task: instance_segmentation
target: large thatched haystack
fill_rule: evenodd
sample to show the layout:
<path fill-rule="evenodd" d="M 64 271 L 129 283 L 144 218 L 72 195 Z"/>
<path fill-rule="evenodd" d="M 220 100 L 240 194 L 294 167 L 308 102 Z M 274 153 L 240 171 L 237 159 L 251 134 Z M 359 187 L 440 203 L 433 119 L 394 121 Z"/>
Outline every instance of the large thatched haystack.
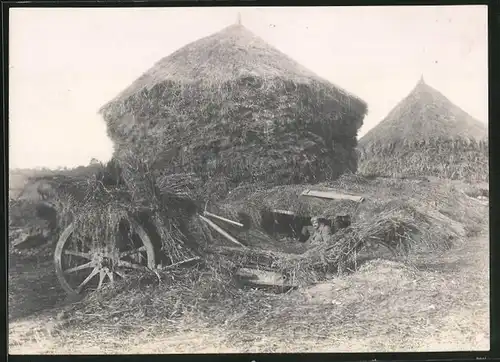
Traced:
<path fill-rule="evenodd" d="M 101 113 L 108 124 L 108 132 L 116 146 L 116 156 L 133 147 L 148 158 L 158 159 L 157 167 L 169 173 L 194 173 L 203 179 L 207 196 L 223 195 L 238 185 L 249 182 L 269 185 L 282 184 L 311 183 L 337 177 L 347 170 L 355 171 L 357 167 L 356 136 L 367 111 L 366 103 L 309 71 L 240 25 L 232 25 L 217 33 L 189 44 L 161 60 L 113 100 L 102 108 Z"/>
<path fill-rule="evenodd" d="M 359 142 L 359 172 L 363 174 L 386 176 L 435 176 L 454 179 L 464 179 L 472 181 L 488 181 L 488 134 L 486 125 L 477 120 L 455 105 L 442 94 L 424 82 L 423 77 L 412 92 L 397 105 L 382 122 L 367 133 Z"/>

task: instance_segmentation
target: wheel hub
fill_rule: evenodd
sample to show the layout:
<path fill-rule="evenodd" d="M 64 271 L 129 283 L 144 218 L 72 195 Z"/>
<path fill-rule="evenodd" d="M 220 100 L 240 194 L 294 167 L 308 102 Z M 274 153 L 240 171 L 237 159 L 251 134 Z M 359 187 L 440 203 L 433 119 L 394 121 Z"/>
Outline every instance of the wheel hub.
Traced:
<path fill-rule="evenodd" d="M 108 258 L 109 257 L 104 257 L 101 262 L 100 265 L 101 267 L 106 268 L 112 268 L 113 264 L 113 263 L 112 259 Z"/>
<path fill-rule="evenodd" d="M 104 250 L 100 250 L 96 251 L 93 258 L 97 267 L 100 269 L 111 270 L 113 270 L 116 263 L 118 259 L 118 255 L 116 252 Z"/>

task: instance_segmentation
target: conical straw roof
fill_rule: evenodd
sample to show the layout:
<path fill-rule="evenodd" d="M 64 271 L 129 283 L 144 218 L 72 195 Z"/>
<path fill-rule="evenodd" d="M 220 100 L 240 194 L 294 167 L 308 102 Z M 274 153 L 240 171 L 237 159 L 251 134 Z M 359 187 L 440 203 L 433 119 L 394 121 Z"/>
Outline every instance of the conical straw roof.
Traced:
<path fill-rule="evenodd" d="M 365 175 L 393 177 L 412 177 L 429 176 L 474 181 L 488 181 L 488 152 L 487 127 L 454 104 L 441 93 L 427 84 L 422 77 L 411 93 L 395 107 L 382 122 L 367 133 L 359 142 L 359 163 L 358 172 Z"/>
<path fill-rule="evenodd" d="M 348 170 L 356 172 L 356 136 L 368 109 L 364 101 L 327 81 L 268 44 L 240 24 L 234 24 L 214 34 L 189 44 L 161 60 L 103 108 L 101 112 L 107 124 L 108 133 L 115 144 L 115 154 L 118 159 L 132 149 L 144 159 L 154 160 L 154 168 L 166 173 L 188 172 L 196 174 L 203 179 L 203 193 L 216 198 L 223 197 L 232 189 L 246 183 L 270 185 L 320 182 L 326 179 L 334 179 Z"/>
<path fill-rule="evenodd" d="M 403 142 L 411 143 L 423 141 L 435 138 L 452 140 L 461 139 L 481 141 L 487 138 L 487 126 L 471 116 L 453 103 L 441 93 L 426 83 L 422 77 L 412 91 L 376 126 L 367 133 L 359 142 L 362 147 L 377 144 L 382 145 Z"/>
<path fill-rule="evenodd" d="M 216 33 L 188 44 L 158 62 L 122 92 L 111 102 L 104 106 L 101 111 L 106 110 L 113 103 L 121 103 L 144 89 L 148 90 L 159 84 L 169 81 L 183 84 L 190 83 L 204 83 L 208 85 L 221 84 L 248 76 L 267 79 L 283 78 L 301 84 L 309 84 L 316 81 L 336 92 L 339 99 L 348 104 L 351 110 L 364 115 L 367 108 L 366 102 L 323 79 L 273 47 L 238 23 L 227 27 Z"/>

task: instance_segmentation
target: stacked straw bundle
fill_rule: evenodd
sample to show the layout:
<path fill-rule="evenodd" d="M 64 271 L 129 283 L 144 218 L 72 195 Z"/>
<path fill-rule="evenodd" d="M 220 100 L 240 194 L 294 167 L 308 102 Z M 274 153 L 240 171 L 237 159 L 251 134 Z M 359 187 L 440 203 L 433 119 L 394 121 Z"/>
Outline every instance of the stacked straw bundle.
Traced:
<path fill-rule="evenodd" d="M 151 164 L 142 160 L 131 151 L 123 156 L 119 163 L 114 159 L 106 165 L 101 165 L 98 171 L 90 175 L 72 176 L 58 174 L 42 177 L 53 186 L 55 193 L 51 199 L 58 215 L 58 224 L 60 231 L 72 222 L 76 225 L 74 233 L 77 237 L 95 240 L 104 240 L 108 243 L 116 244 L 123 230 L 123 221 L 137 221 L 146 229 L 155 247 L 162 250 L 165 257 L 160 257 L 160 262 L 175 263 L 198 255 L 198 250 L 206 239 L 206 229 L 194 216 L 198 207 L 190 191 L 193 187 L 191 178 L 177 175 L 162 175 L 161 171 L 156 172 L 151 169 Z"/>
<path fill-rule="evenodd" d="M 242 212 L 249 215 L 254 225 L 259 225 L 263 212 L 274 209 L 287 210 L 292 212 L 298 216 L 309 217 L 313 216 L 331 219 L 340 214 L 346 214 L 351 215 L 352 221 L 356 222 L 369 209 L 377 210 L 378 207 L 389 205 L 393 201 L 398 201 L 403 204 L 419 190 L 421 197 L 428 196 L 434 188 L 423 181 L 384 179 L 380 178 L 371 180 L 356 174 L 344 174 L 334 181 L 320 183 L 312 185 L 284 185 L 271 188 L 257 187 L 253 185 L 236 189 L 230 193 L 226 199 L 219 203 L 211 205 L 213 211 L 229 218 L 239 218 L 238 213 Z M 332 200 L 300 196 L 305 189 L 311 189 L 320 191 L 333 190 L 343 193 L 364 196 L 366 200 L 361 203 L 350 200 Z"/>
<path fill-rule="evenodd" d="M 451 182 L 404 179 L 390 179 L 382 178 L 368 179 L 359 175 L 345 174 L 334 182 L 300 186 L 294 185 L 280 186 L 269 189 L 260 189 L 253 187 L 237 189 L 221 203 L 210 205 L 210 211 L 230 219 L 238 219 L 243 212 L 252 219 L 252 229 L 234 234 L 240 241 L 258 249 L 272 249 L 276 251 L 284 251 L 288 246 L 281 242 L 273 241 L 271 237 L 266 235 L 262 222 L 263 213 L 272 209 L 288 210 L 302 217 L 320 216 L 331 219 L 340 214 L 347 214 L 351 216 L 352 223 L 350 228 L 360 242 L 369 242 L 373 244 L 383 244 L 394 251 L 402 249 L 445 250 L 455 241 L 459 241 L 475 232 L 485 223 L 484 216 L 488 208 L 462 194 Z M 361 195 L 366 199 L 361 203 L 348 200 L 326 200 L 300 196 L 307 187 L 318 190 L 331 189 L 344 193 Z M 308 248 L 298 248 L 299 254 L 304 252 Z M 343 241 L 349 244 L 348 238 Z"/>
<path fill-rule="evenodd" d="M 217 33 L 189 44 L 160 61 L 125 90 L 100 110 L 107 124 L 109 136 L 114 140 L 117 158 L 134 143 L 143 157 L 150 158 L 152 153 L 159 156 L 155 166 L 171 173 L 192 173 L 201 178 L 206 196 L 221 197 L 242 183 L 260 183 L 264 185 L 312 183 L 335 178 L 347 170 L 356 171 L 357 165 L 356 151 L 357 141 L 356 136 L 368 109 L 365 102 L 319 77 L 269 45 L 240 25 L 232 25 Z"/>
<path fill-rule="evenodd" d="M 12 223 L 9 226 L 9 231 L 23 230 L 23 234 L 34 236 L 49 232 L 51 238 L 56 237 L 61 228 L 68 224 L 67 218 L 70 202 L 74 198 L 83 200 L 88 183 L 88 179 L 93 177 L 102 170 L 102 165 L 93 165 L 89 166 L 82 166 L 69 170 L 46 170 L 30 172 L 17 198 L 9 201 L 9 218 Z"/>
<path fill-rule="evenodd" d="M 475 119 L 455 105 L 439 92 L 428 85 L 421 79 L 413 91 L 394 108 L 382 122 L 367 133 L 359 142 L 359 172 L 366 175 L 372 175 L 398 177 L 405 176 L 434 176 L 446 178 L 473 181 L 488 181 L 488 134 L 486 125 Z"/>
<path fill-rule="evenodd" d="M 358 221 L 347 228 L 339 230 L 325 243 L 306 248 L 300 253 L 288 253 L 278 249 L 271 250 L 267 247 L 255 247 L 247 249 L 224 247 L 210 249 L 219 256 L 227 256 L 235 265 L 277 272 L 283 275 L 287 283 L 298 285 L 308 285 L 323 279 L 332 274 L 340 274 L 349 270 L 355 270 L 359 254 L 368 243 L 382 245 L 391 250 L 394 254 L 404 256 L 411 250 L 447 250 L 461 235 L 448 227 L 447 222 L 444 218 L 439 222 L 430 215 L 409 205 L 393 205 L 385 210 L 378 213 L 369 218 Z"/>

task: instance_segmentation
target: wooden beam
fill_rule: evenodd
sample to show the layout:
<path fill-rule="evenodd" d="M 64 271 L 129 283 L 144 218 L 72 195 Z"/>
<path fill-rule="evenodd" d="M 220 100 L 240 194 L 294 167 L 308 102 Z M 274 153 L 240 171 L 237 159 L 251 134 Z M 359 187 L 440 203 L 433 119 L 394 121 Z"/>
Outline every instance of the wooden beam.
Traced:
<path fill-rule="evenodd" d="M 227 239 L 232 242 L 242 247 L 247 248 L 247 247 L 229 234 L 217 225 L 210 220 L 201 215 L 199 215 L 200 219 L 207 223 L 208 225 L 218 232 Z"/>
<path fill-rule="evenodd" d="M 209 212 L 205 211 L 204 214 L 206 216 L 212 217 L 214 218 L 228 223 L 239 227 L 242 228 L 245 226 L 241 223 L 225 218 Z"/>
<path fill-rule="evenodd" d="M 277 209 L 273 209 L 272 212 L 275 213 L 289 215 L 294 216 L 295 214 L 294 212 L 286 210 Z"/>
<path fill-rule="evenodd" d="M 306 190 L 302 192 L 301 196 L 314 197 L 328 199 L 346 200 L 350 200 L 358 202 L 362 202 L 365 198 L 361 196 L 350 195 L 341 193 L 334 191 L 320 191 L 310 190 Z"/>
<path fill-rule="evenodd" d="M 254 269 L 246 268 L 240 268 L 235 274 L 241 278 L 248 284 L 259 286 L 269 286 L 289 288 L 293 288 L 299 285 L 290 284 L 285 282 L 283 275 L 275 272 Z"/>

